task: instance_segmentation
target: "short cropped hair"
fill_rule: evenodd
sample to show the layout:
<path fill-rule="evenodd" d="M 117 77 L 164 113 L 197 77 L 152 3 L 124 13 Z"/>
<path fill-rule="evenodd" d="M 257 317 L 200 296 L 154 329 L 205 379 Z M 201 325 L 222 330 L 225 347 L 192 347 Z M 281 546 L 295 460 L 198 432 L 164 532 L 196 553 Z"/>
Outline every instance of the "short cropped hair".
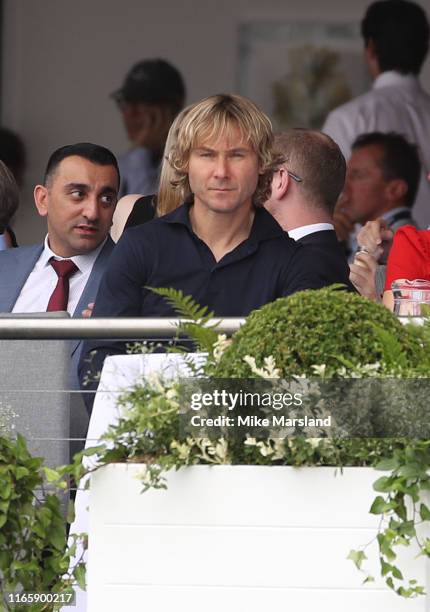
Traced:
<path fill-rule="evenodd" d="M 374 132 L 359 135 L 352 145 L 352 150 L 361 149 L 368 146 L 376 146 L 380 147 L 382 154 L 379 164 L 384 178 L 387 181 L 398 179 L 404 180 L 407 186 L 407 191 L 404 201 L 405 206 L 411 207 L 414 203 L 419 184 L 421 172 L 421 165 L 418 152 L 416 145 L 410 143 L 400 134 L 392 132 L 388 133 Z"/>
<path fill-rule="evenodd" d="M 309 203 L 332 214 L 339 196 L 344 186 L 346 173 L 346 162 L 337 144 L 327 135 L 315 130 L 296 128 L 275 135 L 275 148 L 284 156 L 286 169 L 303 179 L 299 186 Z"/>
<path fill-rule="evenodd" d="M 3 233 L 5 228 L 8 224 L 18 208 L 19 202 L 19 189 L 12 173 L 2 161 L 0 161 L 0 233 Z"/>
<path fill-rule="evenodd" d="M 366 46 L 372 41 L 374 45 L 376 54 L 381 71 L 396 70 L 405 74 L 409 73 L 418 74 L 427 55 L 429 44 L 429 23 L 425 11 L 418 5 L 407 0 L 378 0 L 369 6 L 361 24 L 361 30 Z"/>
<path fill-rule="evenodd" d="M 97 165 L 106 166 L 113 166 L 116 171 L 118 179 L 118 186 L 120 183 L 120 174 L 117 160 L 113 153 L 108 149 L 102 146 L 90 143 L 84 142 L 70 145 L 66 145 L 53 152 L 48 161 L 44 177 L 44 185 L 48 186 L 60 163 L 65 159 L 72 156 L 76 156 L 81 157 Z"/>
<path fill-rule="evenodd" d="M 273 134 L 270 120 L 253 102 L 239 95 L 219 94 L 207 98 L 189 107 L 179 127 L 176 141 L 169 152 L 168 159 L 177 176 L 177 180 L 171 182 L 180 189 L 182 201 L 192 196 L 188 178 L 188 162 L 191 151 L 199 142 L 218 138 L 222 135 L 227 134 L 233 128 L 237 128 L 252 147 L 257 154 L 260 166 L 260 173 L 257 188 L 253 198 L 254 206 L 262 206 L 270 194 L 270 186 L 274 170 L 278 167 L 281 159 L 273 150 Z"/>

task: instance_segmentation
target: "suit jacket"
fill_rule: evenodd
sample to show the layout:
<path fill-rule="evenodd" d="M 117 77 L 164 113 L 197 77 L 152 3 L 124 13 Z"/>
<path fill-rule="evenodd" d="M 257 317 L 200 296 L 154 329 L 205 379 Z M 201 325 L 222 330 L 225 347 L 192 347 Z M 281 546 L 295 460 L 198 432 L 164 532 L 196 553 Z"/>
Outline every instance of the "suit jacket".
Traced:
<path fill-rule="evenodd" d="M 322 230 L 304 236 L 296 241 L 313 252 L 313 264 L 317 273 L 327 284 L 340 283 L 344 284 L 352 291 L 356 291 L 349 279 L 349 267 L 344 250 L 341 244 L 338 240 L 334 230 Z"/>
<path fill-rule="evenodd" d="M 43 244 L 39 244 L 0 251 L 0 312 L 10 313 L 29 275 L 32 271 L 43 250 Z M 80 318 L 82 310 L 87 307 L 88 303 L 94 301 L 97 293 L 98 287 L 109 257 L 114 247 L 114 243 L 109 236 L 93 266 L 91 273 L 72 316 Z M 71 354 L 73 369 L 73 388 L 79 388 L 76 374 L 82 340 L 72 340 L 71 345 Z"/>

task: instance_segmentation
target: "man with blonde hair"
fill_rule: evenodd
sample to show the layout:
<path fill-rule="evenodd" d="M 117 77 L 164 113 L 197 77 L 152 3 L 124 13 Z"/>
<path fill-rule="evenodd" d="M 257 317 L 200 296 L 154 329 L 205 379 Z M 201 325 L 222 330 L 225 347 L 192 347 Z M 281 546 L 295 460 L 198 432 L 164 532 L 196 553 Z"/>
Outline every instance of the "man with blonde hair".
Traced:
<path fill-rule="evenodd" d="M 100 287 L 93 316 L 175 316 L 174 309 L 162 298 L 147 287 L 174 287 L 212 310 L 219 316 L 245 316 L 266 303 L 300 290 L 321 287 L 324 283 L 313 271 L 312 254 L 289 238 L 275 220 L 262 206 L 269 194 L 273 172 L 282 160 L 273 150 L 273 135 L 270 122 L 266 115 L 249 100 L 235 95 L 217 95 L 205 99 L 191 107 L 180 125 L 176 141 L 168 156 L 174 172 L 173 186 L 180 191 L 184 204 L 169 214 L 128 230 L 118 243 Z M 110 344 L 97 353 L 124 352 L 124 345 L 114 347 Z M 96 347 L 91 343 L 87 343 L 87 352 Z M 101 367 L 100 359 L 95 359 L 96 368 Z"/>

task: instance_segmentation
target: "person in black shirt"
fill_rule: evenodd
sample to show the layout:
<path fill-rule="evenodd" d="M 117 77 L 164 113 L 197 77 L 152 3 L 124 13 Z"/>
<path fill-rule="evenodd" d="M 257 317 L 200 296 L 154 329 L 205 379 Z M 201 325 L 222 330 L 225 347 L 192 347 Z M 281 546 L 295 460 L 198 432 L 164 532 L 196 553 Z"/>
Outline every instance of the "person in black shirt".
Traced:
<path fill-rule="evenodd" d="M 350 272 L 344 250 L 336 235 L 333 222 L 333 212 L 339 196 L 344 186 L 346 171 L 346 162 L 337 144 L 328 136 L 319 131 L 307 129 L 293 129 L 275 135 L 275 147 L 283 156 L 285 161 L 273 175 L 271 194 L 265 206 L 291 238 L 313 251 L 315 270 L 326 283 L 341 283 L 354 290 L 349 279 Z"/>
<path fill-rule="evenodd" d="M 173 287 L 182 291 L 221 316 L 244 316 L 268 302 L 304 289 L 319 288 L 325 284 L 314 270 L 310 251 L 294 242 L 262 206 L 269 194 L 272 175 L 283 160 L 273 151 L 273 136 L 270 121 L 252 102 L 240 96 L 218 95 L 206 99 L 190 108 L 179 129 L 177 141 L 170 150 L 168 159 L 176 175 L 171 184 L 185 203 L 170 214 L 125 231 L 115 249 L 97 295 L 93 316 L 113 317 L 118 316 L 176 316 L 164 299 L 152 292 L 148 287 Z M 106 354 L 126 351 L 123 343 L 96 342 L 86 342 L 86 354 L 96 349 L 96 358 L 91 360 L 93 372 L 99 370 Z M 86 379 L 87 361 L 81 365 L 81 376 Z"/>

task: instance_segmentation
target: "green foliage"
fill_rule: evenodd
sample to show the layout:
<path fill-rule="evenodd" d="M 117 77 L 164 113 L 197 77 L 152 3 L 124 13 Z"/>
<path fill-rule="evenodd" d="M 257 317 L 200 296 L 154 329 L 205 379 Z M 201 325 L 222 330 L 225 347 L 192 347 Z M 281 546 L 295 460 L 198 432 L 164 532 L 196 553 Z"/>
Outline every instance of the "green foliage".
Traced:
<path fill-rule="evenodd" d="M 84 474 L 111 462 L 132 461 L 146 464 L 142 479 L 143 489 L 165 487 L 164 470 L 199 464 L 326 466 L 372 466 L 392 473 L 378 478 L 374 485 L 377 495 L 370 509 L 370 513 L 381 516 L 381 526 L 377 538 L 380 552 L 381 572 L 388 586 L 404 597 L 412 597 L 424 591 L 414 580 L 405 579 L 396 562 L 396 547 L 417 539 L 423 555 L 430 556 L 430 538 L 420 539 L 418 524 L 430 521 L 430 506 L 425 496 L 429 490 L 430 441 L 410 441 L 398 437 L 331 440 L 296 437 L 281 439 L 208 439 L 181 436 L 180 425 L 181 382 L 154 375 L 127 390 L 120 398 L 120 417 L 109 429 L 101 446 L 77 454 L 72 465 L 59 470 L 58 479 L 70 474 L 77 483 Z M 207 327 L 213 314 L 179 291 L 155 288 L 155 293 L 164 296 L 186 322 L 178 327 L 178 334 L 190 336 L 200 349 L 209 352 L 207 364 L 200 376 L 214 376 L 218 378 L 275 377 L 278 372 L 283 379 L 295 375 L 327 378 L 352 376 L 377 378 L 381 393 L 380 414 L 384 416 L 383 396 L 392 381 L 403 377 L 429 376 L 430 368 L 430 325 L 420 328 L 401 325 L 388 310 L 356 295 L 332 288 L 315 291 L 305 291 L 275 302 L 250 315 L 246 323 L 235 335 L 231 343 L 224 337 L 217 337 L 215 327 Z M 405 394 L 396 400 L 390 396 L 388 403 L 399 404 L 399 415 L 405 420 L 411 415 L 409 401 L 414 401 L 414 387 L 405 386 Z M 365 547 L 350 553 L 349 557 L 362 572 L 366 561 Z M 83 467 L 82 457 L 98 455 L 97 467 L 88 470 Z M 59 530 L 49 541 L 54 551 L 60 545 L 61 539 Z M 15 476 L 17 480 L 26 479 L 28 466 L 21 465 Z M 83 565 L 75 571 L 75 579 L 84 582 Z M 49 481 L 56 482 L 56 471 L 45 473 Z M 3 495 L 11 495 L 12 487 L 6 485 Z M 2 519 L 2 495 L 0 491 L 0 528 Z M 384 388 L 386 374 L 392 377 Z M 368 574 L 365 583 L 374 579 Z"/>
<path fill-rule="evenodd" d="M 198 351 L 211 352 L 213 346 L 217 339 L 216 325 L 209 325 L 209 321 L 214 317 L 214 311 L 209 311 L 206 306 L 201 306 L 190 296 L 184 296 L 182 291 L 171 288 L 147 288 L 165 298 L 167 302 L 171 305 L 180 317 L 188 320 L 179 324 L 178 329 L 178 335 L 185 335 L 192 339 L 196 345 Z"/>
<path fill-rule="evenodd" d="M 8 604 L 4 593 L 17 591 L 63 593 L 70 592 L 71 580 L 62 578 L 68 571 L 71 552 L 66 549 L 66 538 L 65 521 L 61 510 L 60 499 L 50 484 L 47 491 L 45 474 L 42 464 L 42 459 L 33 457 L 29 454 L 24 440 L 19 434 L 16 441 L 0 436 L 0 600 L 3 610 L 29 610 L 28 606 Z M 52 606 L 45 603 L 31 605 L 32 612 L 56 609 Z M 55 480 L 57 473 L 53 470 L 46 470 L 51 481 Z"/>
<path fill-rule="evenodd" d="M 400 365 L 408 364 L 411 368 L 420 364 L 425 357 L 421 339 L 409 333 L 387 309 L 358 295 L 329 287 L 317 291 L 313 290 L 304 291 L 268 304 L 251 314 L 240 330 L 235 334 L 233 343 L 224 353 L 215 372 L 216 378 L 253 376 L 244 358 L 247 354 L 255 357 L 259 366 L 265 356 L 273 356 L 283 378 L 293 375 L 314 375 L 313 365 L 325 364 L 327 376 L 339 370 L 340 365 L 345 365 L 346 373 L 361 365 L 379 363 L 388 369 L 394 362 Z M 384 330 L 382 335 L 378 328 Z"/>
<path fill-rule="evenodd" d="M 409 545 L 413 540 L 417 541 L 423 555 L 430 556 L 430 540 L 419 533 L 420 525 L 430 520 L 430 509 L 424 500 L 428 500 L 428 493 L 430 489 L 430 475 L 428 471 L 430 463 L 430 440 L 419 440 L 414 442 L 404 443 L 394 448 L 391 457 L 380 461 L 375 466 L 377 470 L 392 471 L 389 475 L 380 477 L 374 484 L 375 491 L 383 494 L 375 497 L 369 512 L 381 516 L 381 526 L 377 536 L 381 565 L 381 573 L 389 587 L 402 597 L 413 597 L 424 592 L 423 588 L 413 579 L 406 579 L 396 564 L 396 547 Z M 350 558 L 355 561 L 354 555 L 364 555 L 364 548 L 360 551 L 351 551 Z"/>

